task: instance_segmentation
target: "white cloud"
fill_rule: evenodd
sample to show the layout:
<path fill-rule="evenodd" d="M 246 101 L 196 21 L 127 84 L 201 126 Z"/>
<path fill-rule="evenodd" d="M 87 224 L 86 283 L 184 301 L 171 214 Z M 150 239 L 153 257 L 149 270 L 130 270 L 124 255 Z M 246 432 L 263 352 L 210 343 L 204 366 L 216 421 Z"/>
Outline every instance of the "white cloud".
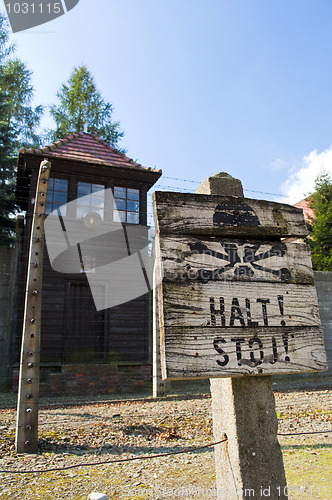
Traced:
<path fill-rule="evenodd" d="M 316 149 L 302 158 L 302 165 L 299 170 L 291 172 L 289 177 L 281 186 L 281 192 L 289 198 L 283 198 L 282 202 L 292 204 L 300 201 L 305 198 L 308 194 L 314 190 L 316 177 L 323 173 L 329 173 L 332 177 L 332 145 L 327 149 L 319 154 Z"/>
<path fill-rule="evenodd" d="M 269 166 L 269 169 L 273 171 L 279 171 L 289 167 L 289 163 L 279 158 L 276 159 L 276 160 L 272 162 Z"/>

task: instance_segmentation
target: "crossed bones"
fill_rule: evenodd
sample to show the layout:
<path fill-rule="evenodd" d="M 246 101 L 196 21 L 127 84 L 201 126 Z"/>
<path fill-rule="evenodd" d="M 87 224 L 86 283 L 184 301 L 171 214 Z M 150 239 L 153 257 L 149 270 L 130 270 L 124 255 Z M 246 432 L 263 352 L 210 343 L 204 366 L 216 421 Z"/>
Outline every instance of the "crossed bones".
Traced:
<path fill-rule="evenodd" d="M 282 281 L 290 281 L 291 275 L 290 271 L 286 268 L 282 268 L 278 270 L 270 269 L 256 263 L 273 256 L 282 257 L 287 253 L 286 248 L 280 244 L 272 245 L 268 251 L 258 254 L 257 253 L 261 245 L 259 244 L 253 244 L 241 247 L 237 247 L 235 244 L 229 243 L 221 244 L 225 253 L 213 251 L 199 241 L 190 245 L 191 250 L 198 254 L 205 254 L 228 262 L 228 264 L 213 270 L 200 269 L 197 274 L 202 280 L 210 279 L 231 269 L 234 269 L 234 274 L 239 277 L 254 277 L 254 269 L 269 273 L 277 277 Z"/>

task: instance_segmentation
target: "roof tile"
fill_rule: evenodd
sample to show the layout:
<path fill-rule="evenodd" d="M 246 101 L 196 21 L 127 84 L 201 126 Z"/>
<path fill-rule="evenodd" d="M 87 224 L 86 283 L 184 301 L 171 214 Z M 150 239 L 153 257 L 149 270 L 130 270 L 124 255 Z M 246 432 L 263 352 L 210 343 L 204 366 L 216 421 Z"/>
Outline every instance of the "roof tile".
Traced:
<path fill-rule="evenodd" d="M 31 154 L 36 154 L 42 156 L 46 153 L 49 158 L 55 157 L 59 157 L 70 160 L 84 162 L 129 168 L 131 169 L 146 170 L 159 172 L 161 170 L 144 167 L 131 159 L 111 146 L 105 141 L 101 139 L 96 135 L 89 134 L 84 132 L 78 132 L 67 136 L 66 138 L 59 140 L 50 145 L 36 149 L 20 149 L 20 153 Z"/>

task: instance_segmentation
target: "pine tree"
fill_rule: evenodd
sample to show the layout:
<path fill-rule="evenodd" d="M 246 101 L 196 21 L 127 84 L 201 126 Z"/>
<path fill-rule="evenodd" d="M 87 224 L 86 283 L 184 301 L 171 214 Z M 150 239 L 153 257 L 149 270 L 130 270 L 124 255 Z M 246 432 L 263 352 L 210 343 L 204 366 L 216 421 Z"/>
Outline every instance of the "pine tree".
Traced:
<path fill-rule="evenodd" d="M 14 195 L 15 185 L 13 174 L 15 167 L 15 159 L 13 153 L 13 132 L 7 121 L 2 119 L 8 113 L 8 103 L 5 94 L 0 89 L 0 246 L 7 245 L 11 243 L 13 239 L 13 232 L 15 228 L 15 220 L 10 216 L 16 208 Z"/>
<path fill-rule="evenodd" d="M 5 17 L 0 12 L 0 104 L 0 246 L 10 244 L 13 237 L 13 231 L 15 226 L 14 219 L 9 216 L 15 210 L 14 191 L 11 179 L 14 169 L 15 161 L 12 157 L 13 150 L 12 145 L 12 141 L 14 137 L 13 131 L 7 119 L 9 108 L 7 97 L 2 87 L 4 82 L 3 73 L 4 62 L 9 55 L 13 52 L 14 46 L 9 44 L 8 35 L 8 28 Z"/>
<path fill-rule="evenodd" d="M 320 271 L 332 271 L 332 184 L 331 179 L 328 174 L 323 174 L 316 179 L 315 190 L 310 196 L 309 201 L 310 206 L 315 214 L 308 226 L 309 236 L 307 240 L 310 246 L 313 269 Z"/>
<path fill-rule="evenodd" d="M 32 76 L 32 72 L 28 70 L 24 63 L 17 59 L 10 59 L 4 65 L 2 69 L 1 88 L 4 92 L 6 96 L 8 104 L 7 108 L 6 119 L 8 123 L 16 132 L 16 147 L 38 147 L 40 142 L 40 137 L 35 131 L 39 124 L 43 111 L 43 106 L 38 106 L 33 109 L 30 105 L 33 98 L 34 90 L 31 82 Z"/>
<path fill-rule="evenodd" d="M 9 41 L 9 27 L 6 18 L 0 12 L 0 245 L 7 245 L 14 241 L 14 232 L 15 224 L 14 215 L 17 208 L 15 197 L 16 175 L 17 156 L 20 147 L 39 146 L 39 138 L 35 131 L 42 113 L 42 107 L 32 108 L 30 104 L 33 96 L 33 89 L 31 83 L 31 73 L 21 61 L 11 58 L 15 48 Z"/>
<path fill-rule="evenodd" d="M 50 139 L 55 140 L 60 139 L 72 133 L 84 131 L 86 125 L 89 133 L 96 134 L 113 146 L 117 147 L 119 141 L 124 134 L 119 129 L 119 122 L 112 122 L 112 114 L 113 110 L 112 105 L 104 100 L 96 87 L 93 77 L 85 66 L 74 67 L 74 69 L 67 84 L 62 84 L 61 88 L 57 93 L 59 104 L 50 107 L 50 112 L 56 124 L 56 130 L 50 133 Z"/>

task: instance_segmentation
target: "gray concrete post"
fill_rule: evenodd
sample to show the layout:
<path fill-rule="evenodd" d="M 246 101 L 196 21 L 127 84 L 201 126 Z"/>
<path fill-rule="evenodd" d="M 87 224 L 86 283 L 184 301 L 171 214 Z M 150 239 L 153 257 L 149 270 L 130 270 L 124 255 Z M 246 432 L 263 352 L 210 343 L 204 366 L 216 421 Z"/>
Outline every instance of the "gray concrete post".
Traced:
<path fill-rule="evenodd" d="M 153 322 L 153 334 L 152 357 L 153 362 L 152 365 L 152 393 L 154 398 L 162 397 L 167 395 L 171 390 L 171 386 L 170 381 L 163 380 L 161 372 L 160 351 L 160 339 L 159 322 L 158 299 L 158 293 L 156 275 L 157 271 L 155 267 L 153 277 L 153 306 L 152 310 Z"/>
<path fill-rule="evenodd" d="M 152 387 L 153 397 L 156 398 L 165 395 L 163 382 L 161 376 L 160 353 L 159 326 L 157 291 L 156 284 L 156 269 L 154 269 L 153 282 L 153 306 L 152 310 L 153 322 L 153 347 L 152 352 L 153 356 L 152 377 Z"/>
<path fill-rule="evenodd" d="M 216 441 L 227 440 L 215 447 L 216 480 L 217 484 L 218 499 L 229 500 L 247 500 L 251 498 L 259 499 L 284 500 L 288 498 L 285 474 L 281 450 L 277 437 L 277 417 L 275 409 L 275 401 L 272 386 L 272 376 L 243 376 L 235 378 L 222 378 L 210 379 L 212 402 L 213 425 L 214 437 Z M 243 197 L 242 183 L 224 172 L 215 176 L 205 179 L 197 189 L 196 193 L 216 195 Z"/>

